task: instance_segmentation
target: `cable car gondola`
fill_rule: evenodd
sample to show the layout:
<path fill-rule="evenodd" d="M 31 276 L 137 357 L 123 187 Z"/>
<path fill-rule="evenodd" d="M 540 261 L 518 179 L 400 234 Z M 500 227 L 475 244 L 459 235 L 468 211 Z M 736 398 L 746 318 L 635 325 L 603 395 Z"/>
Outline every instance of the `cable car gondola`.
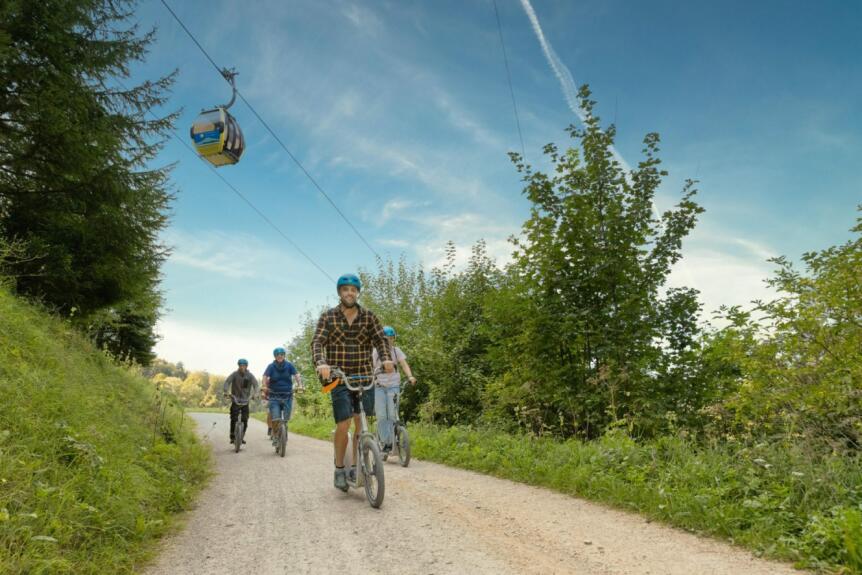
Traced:
<path fill-rule="evenodd" d="M 235 77 L 237 72 L 224 68 L 221 73 L 230 84 L 233 90 L 232 98 L 228 104 L 211 109 L 203 110 L 197 118 L 190 129 L 190 134 L 194 145 L 199 155 L 215 166 L 231 165 L 239 162 L 245 147 L 244 137 L 237 121 L 228 111 L 235 101 L 236 97 Z"/>

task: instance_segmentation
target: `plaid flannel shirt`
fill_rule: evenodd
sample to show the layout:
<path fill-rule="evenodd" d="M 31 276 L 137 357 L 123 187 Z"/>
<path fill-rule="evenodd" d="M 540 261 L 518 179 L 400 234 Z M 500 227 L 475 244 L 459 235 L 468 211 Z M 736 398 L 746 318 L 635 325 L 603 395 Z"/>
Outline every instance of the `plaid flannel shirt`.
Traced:
<path fill-rule="evenodd" d="M 318 321 L 312 341 L 312 353 L 315 366 L 324 364 L 341 369 L 345 374 L 355 376 L 373 376 L 372 349 L 376 348 L 382 361 L 389 361 L 391 356 L 388 344 L 383 332 L 382 325 L 374 313 L 358 305 L 358 313 L 352 324 L 349 324 L 340 306 L 332 308 L 323 313 Z"/>

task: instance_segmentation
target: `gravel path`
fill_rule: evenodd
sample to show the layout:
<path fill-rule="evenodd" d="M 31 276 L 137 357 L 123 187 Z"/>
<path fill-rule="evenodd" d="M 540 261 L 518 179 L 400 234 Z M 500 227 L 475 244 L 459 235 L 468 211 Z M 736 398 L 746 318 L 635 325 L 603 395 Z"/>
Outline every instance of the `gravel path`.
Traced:
<path fill-rule="evenodd" d="M 647 522 L 643 518 L 541 489 L 413 459 L 407 470 L 392 462 L 386 464 L 386 499 L 381 509 L 375 511 L 366 502 L 364 492 L 353 490 L 345 494 L 332 488 L 332 448 L 330 443 L 291 434 L 286 458 L 278 458 L 265 437 L 265 425 L 252 419 L 243 451 L 237 455 L 227 441 L 228 418 L 225 414 L 194 413 L 200 433 L 207 434 L 214 451 L 217 476 L 200 497 L 197 508 L 188 514 L 184 530 L 165 541 L 158 559 L 143 572 L 148 575 L 215 575 L 245 572 L 260 575 L 345 572 L 401 575 L 555 573 L 600 574 L 744 574 L 748 575 L 800 573 L 787 566 L 757 559 L 746 552 L 715 541 Z"/>

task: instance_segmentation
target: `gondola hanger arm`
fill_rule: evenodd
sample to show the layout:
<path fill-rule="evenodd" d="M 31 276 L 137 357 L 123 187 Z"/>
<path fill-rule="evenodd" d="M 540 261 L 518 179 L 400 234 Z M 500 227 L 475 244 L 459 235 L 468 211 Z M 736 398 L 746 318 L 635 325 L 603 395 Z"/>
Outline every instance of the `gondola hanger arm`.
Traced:
<path fill-rule="evenodd" d="M 232 96 L 229 102 L 221 107 L 226 110 L 230 108 L 234 103 L 236 99 L 237 91 L 235 84 L 235 76 L 238 75 L 234 68 L 229 69 L 227 68 L 222 68 L 221 73 L 227 82 L 231 85 L 232 91 Z"/>

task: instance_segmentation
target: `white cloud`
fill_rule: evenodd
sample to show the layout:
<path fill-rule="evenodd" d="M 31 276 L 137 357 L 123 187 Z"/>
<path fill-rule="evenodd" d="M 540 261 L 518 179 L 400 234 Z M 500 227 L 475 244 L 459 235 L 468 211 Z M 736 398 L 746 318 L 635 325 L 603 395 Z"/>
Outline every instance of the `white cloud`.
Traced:
<path fill-rule="evenodd" d="M 455 265 L 458 270 L 465 267 L 471 255 L 471 249 L 480 239 L 485 241 L 488 255 L 495 260 L 498 266 L 503 266 L 511 261 L 512 246 L 507 239 L 520 229 L 520 224 L 516 223 L 493 220 L 482 214 L 473 212 L 463 212 L 454 214 L 437 213 L 432 216 L 420 213 L 413 213 L 403 219 L 410 223 L 412 228 L 421 239 L 409 242 L 416 256 L 427 268 L 439 267 L 446 263 L 446 244 L 450 241 L 457 247 Z"/>
<path fill-rule="evenodd" d="M 713 312 L 723 305 L 737 305 L 750 309 L 752 300 L 771 300 L 777 295 L 764 281 L 772 275 L 774 268 L 767 260 L 778 255 L 771 247 L 754 240 L 740 236 L 739 232 L 718 226 L 707 220 L 699 224 L 688 238 L 684 239 L 683 258 L 673 269 L 668 282 L 671 287 L 687 286 L 700 290 L 705 319 L 710 319 Z"/>
<path fill-rule="evenodd" d="M 364 33 L 374 35 L 381 31 L 383 27 L 383 23 L 379 17 L 365 6 L 350 3 L 342 11 L 342 15 L 346 17 L 354 26 Z"/>
<path fill-rule="evenodd" d="M 485 176 L 475 170 L 477 166 L 492 165 L 489 155 L 506 164 L 505 146 L 493 130 L 488 128 L 447 89 L 445 81 L 393 51 L 390 47 L 408 40 L 397 31 L 384 30 L 386 35 L 373 41 L 354 41 L 350 57 L 332 60 L 334 46 L 303 58 L 284 59 L 283 55 L 302 49 L 272 23 L 263 22 L 255 39 L 255 59 L 249 62 L 248 84 L 244 91 L 252 102 L 269 102 L 271 107 L 260 111 L 269 120 L 276 116 L 286 123 L 284 134 L 301 133 L 312 141 L 298 154 L 305 167 L 314 168 L 315 157 L 340 170 L 358 170 L 377 177 L 396 178 L 444 197 L 491 197 L 497 193 L 485 184 Z M 447 139 L 444 146 L 420 137 L 413 131 L 405 131 L 405 117 L 396 110 L 406 110 L 408 115 L 422 114 L 424 121 L 451 128 L 469 137 L 472 142 L 456 136 Z M 351 4 L 344 7 L 343 14 L 355 26 L 366 24 L 377 16 Z M 290 170 L 296 169 L 285 156 L 284 161 Z"/>
<path fill-rule="evenodd" d="M 158 356 L 172 362 L 182 361 L 187 370 L 204 370 L 217 374 L 226 375 L 236 369 L 236 361 L 241 357 L 248 359 L 250 370 L 259 377 L 272 358 L 271 353 L 273 348 L 284 344 L 293 337 L 294 333 L 263 327 L 245 328 L 234 325 L 218 325 L 192 324 L 164 317 L 156 326 L 156 331 L 163 337 L 156 345 L 155 350 Z"/>
<path fill-rule="evenodd" d="M 174 264 L 186 266 L 235 279 L 254 276 L 260 269 L 264 269 L 264 262 L 284 258 L 284 254 L 276 251 L 257 237 L 246 233 L 228 233 L 218 230 L 207 230 L 194 233 L 173 229 L 164 234 L 163 241 L 173 249 L 169 261 Z"/>
<path fill-rule="evenodd" d="M 407 240 L 397 239 L 382 239 L 377 241 L 382 245 L 400 249 L 404 249 L 408 248 L 411 244 Z"/>
<path fill-rule="evenodd" d="M 723 305 L 738 305 L 749 310 L 752 306 L 751 302 L 757 299 L 770 300 L 777 294 L 763 282 L 771 273 L 768 265 L 755 258 L 748 258 L 712 249 L 699 248 L 684 251 L 685 267 L 675 266 L 669 278 L 668 284 L 673 287 L 687 286 L 698 289 L 703 307 L 704 319 L 710 320 L 713 312 Z"/>
<path fill-rule="evenodd" d="M 476 143 L 495 149 L 504 149 L 504 145 L 499 137 L 481 124 L 478 120 L 468 113 L 463 107 L 459 106 L 452 96 L 438 86 L 435 90 L 434 103 L 445 115 L 450 124 L 457 129 L 470 135 Z"/>
<path fill-rule="evenodd" d="M 386 202 L 383 207 L 378 218 L 376 220 L 378 225 L 382 225 L 388 221 L 394 216 L 407 210 L 416 205 L 415 202 L 401 198 L 394 198 Z"/>

